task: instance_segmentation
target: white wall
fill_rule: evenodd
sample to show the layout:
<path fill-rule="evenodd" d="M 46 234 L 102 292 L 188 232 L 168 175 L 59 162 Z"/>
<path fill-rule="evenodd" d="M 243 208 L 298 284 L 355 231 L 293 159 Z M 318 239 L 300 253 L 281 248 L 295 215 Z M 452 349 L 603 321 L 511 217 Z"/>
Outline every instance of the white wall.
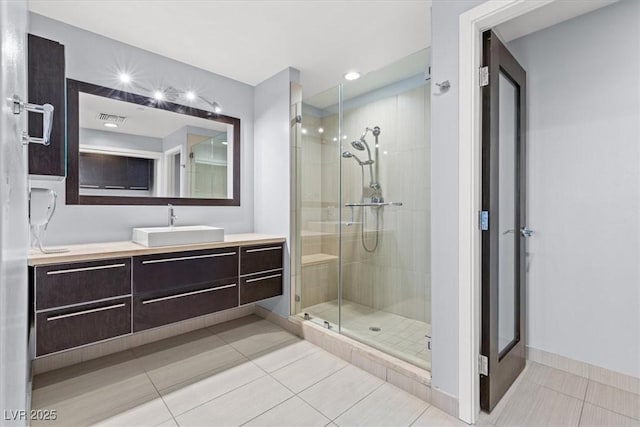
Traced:
<path fill-rule="evenodd" d="M 0 426 L 27 425 L 26 419 L 20 419 L 19 411 L 28 409 L 27 395 L 29 378 L 27 343 L 28 320 L 27 315 L 28 292 L 27 269 L 28 230 L 27 219 L 27 175 L 26 148 L 21 145 L 21 134 L 26 128 L 26 113 L 15 116 L 5 103 L 0 114 L 0 337 Z M 26 1 L 4 2 L 0 3 L 0 44 L 2 48 L 0 59 L 0 92 L 4 98 L 16 94 L 23 100 L 27 100 L 26 69 L 26 40 L 27 16 Z"/>
<path fill-rule="evenodd" d="M 291 68 L 287 68 L 256 86 L 254 101 L 255 105 L 254 116 L 255 148 L 255 185 L 254 189 L 256 214 L 254 230 L 258 233 L 267 233 L 287 236 L 287 241 L 290 242 L 290 213 L 292 208 L 290 204 L 290 162 L 291 154 L 290 131 L 290 83 L 299 81 L 299 71 Z M 284 317 L 290 314 L 290 288 L 289 271 L 290 247 L 288 243 L 285 248 L 287 254 L 285 258 L 284 291 L 282 296 L 265 301 L 262 305 Z"/>
<path fill-rule="evenodd" d="M 640 377 L 640 26 L 640 1 L 626 0 L 511 42 L 509 48 L 527 71 L 529 132 L 528 153 L 528 202 L 529 226 L 536 232 L 530 242 L 528 297 L 528 346 L 624 373 Z"/>
<path fill-rule="evenodd" d="M 431 102 L 431 245 L 432 302 L 431 307 L 432 331 L 432 387 L 453 395 L 458 396 L 458 220 L 458 127 L 458 43 L 459 15 L 483 2 L 483 0 L 433 0 L 432 10 L 432 81 L 438 83 L 449 79 L 452 88 L 443 95 L 432 89 Z"/>
<path fill-rule="evenodd" d="M 253 232 L 253 198 L 254 171 L 253 164 L 253 87 L 95 34 L 32 13 L 29 32 L 58 41 L 65 45 L 66 55 L 67 77 L 109 87 L 118 87 L 117 75 L 119 71 L 125 69 L 144 85 L 153 87 L 170 85 L 183 89 L 193 89 L 206 98 L 221 103 L 225 114 L 241 118 L 241 207 L 204 207 L 176 206 L 179 224 L 199 224 L 225 227 L 226 233 Z M 48 229 L 45 238 L 45 245 L 124 240 L 130 240 L 132 227 L 166 225 L 167 209 L 162 206 L 68 206 L 61 203 Z M 61 182 L 34 181 L 33 186 L 55 188 L 62 203 L 65 199 L 65 184 Z M 202 54 L 215 55 L 215 50 Z"/>

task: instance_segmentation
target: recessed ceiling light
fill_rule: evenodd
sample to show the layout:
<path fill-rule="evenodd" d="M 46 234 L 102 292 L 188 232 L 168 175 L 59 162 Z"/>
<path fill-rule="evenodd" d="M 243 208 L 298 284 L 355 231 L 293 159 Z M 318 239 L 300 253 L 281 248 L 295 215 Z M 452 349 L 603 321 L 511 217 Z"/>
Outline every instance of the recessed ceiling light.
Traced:
<path fill-rule="evenodd" d="M 123 72 L 118 75 L 120 82 L 124 83 L 126 84 L 131 82 L 131 76 L 128 74 Z"/>
<path fill-rule="evenodd" d="M 321 127 L 318 128 L 318 133 L 322 134 L 324 131 L 325 130 Z"/>
<path fill-rule="evenodd" d="M 301 130 L 302 134 L 307 134 L 307 130 L 306 128 L 302 128 Z"/>
<path fill-rule="evenodd" d="M 333 141 L 337 141 L 337 137 L 333 137 Z"/>
<path fill-rule="evenodd" d="M 195 100 L 196 96 L 196 95 L 193 91 L 189 91 L 185 93 L 185 97 L 188 98 L 186 99 L 191 101 Z"/>
<path fill-rule="evenodd" d="M 110 128 L 116 128 L 119 126 L 115 123 L 113 123 L 107 122 L 109 123 L 104 123 L 104 126 Z"/>
<path fill-rule="evenodd" d="M 221 107 L 218 103 L 214 101 L 215 102 L 211 103 L 212 107 L 213 107 L 214 111 L 216 114 L 220 114 L 222 112 L 222 108 Z"/>
<path fill-rule="evenodd" d="M 355 71 L 353 71 L 346 73 L 344 76 L 345 79 L 350 81 L 359 79 L 361 76 L 359 72 Z"/>
<path fill-rule="evenodd" d="M 161 91 L 158 90 L 154 92 L 153 97 L 157 100 L 163 100 L 164 98 L 164 93 Z"/>
<path fill-rule="evenodd" d="M 346 140 L 347 139 L 347 135 L 344 135 L 343 138 L 343 140 Z"/>

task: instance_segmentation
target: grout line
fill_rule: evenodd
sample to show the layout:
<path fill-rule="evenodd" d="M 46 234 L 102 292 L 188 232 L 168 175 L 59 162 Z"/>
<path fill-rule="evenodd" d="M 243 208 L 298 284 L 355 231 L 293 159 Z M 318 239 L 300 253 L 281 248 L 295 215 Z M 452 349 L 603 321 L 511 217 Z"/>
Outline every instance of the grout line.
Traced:
<path fill-rule="evenodd" d="M 140 364 L 144 371 L 144 373 L 151 384 L 155 390 L 158 396 L 161 400 L 167 410 L 176 424 L 177 424 L 177 420 L 176 420 L 174 415 L 170 408 L 169 408 L 162 395 L 155 384 L 142 364 L 141 362 Z M 136 355 L 136 360 L 139 360 L 137 356 Z M 169 420 L 164 420 L 163 423 L 167 421 Z"/>
<path fill-rule="evenodd" d="M 385 385 L 384 381 L 383 383 L 376 387 L 369 393 L 364 396 L 360 399 L 355 402 L 350 406 L 346 409 L 340 413 L 333 419 L 332 418 L 332 422 L 336 420 L 343 415 L 349 411 L 359 403 L 361 402 L 377 391 L 379 389 Z"/>
<path fill-rule="evenodd" d="M 409 427 L 412 427 L 417 421 L 423 415 L 433 406 L 427 402 L 427 407 L 422 411 L 420 413 L 409 425 Z M 447 415 L 449 415 L 448 413 Z"/>
<path fill-rule="evenodd" d="M 293 395 L 275 405 L 276 406 L 271 407 L 245 422 L 240 424 L 239 426 L 243 426 L 247 424 L 253 420 L 259 417 L 277 407 L 292 399 L 296 397 L 296 394 L 293 394 Z"/>

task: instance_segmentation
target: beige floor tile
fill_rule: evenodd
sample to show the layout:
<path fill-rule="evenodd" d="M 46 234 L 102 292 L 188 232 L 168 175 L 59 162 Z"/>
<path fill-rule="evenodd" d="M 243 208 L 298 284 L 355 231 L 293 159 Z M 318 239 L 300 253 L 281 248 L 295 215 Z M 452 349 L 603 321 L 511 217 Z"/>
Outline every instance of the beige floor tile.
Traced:
<path fill-rule="evenodd" d="M 579 426 L 584 427 L 640 427 L 640 420 L 628 417 L 585 402 L 582 412 Z"/>
<path fill-rule="evenodd" d="M 238 365 L 222 369 L 212 372 L 206 377 L 194 382 L 178 384 L 161 391 L 162 397 L 174 416 L 176 416 L 216 398 L 226 393 L 251 382 L 267 374 L 254 364 L 248 361 Z"/>
<path fill-rule="evenodd" d="M 133 350 L 154 384 L 160 390 L 188 381 L 196 381 L 221 368 L 237 364 L 246 359 L 241 353 L 207 330 L 200 330 L 143 346 Z"/>
<path fill-rule="evenodd" d="M 62 369 L 35 377 L 32 394 L 32 409 L 54 409 L 58 412 L 56 422 L 33 422 L 32 425 L 72 425 L 77 426 L 88 425 L 112 418 L 118 414 L 153 401 L 160 396 L 140 365 L 129 351 L 119 354 Z"/>
<path fill-rule="evenodd" d="M 593 381 L 589 381 L 585 401 L 625 416 L 640 419 L 640 395 L 599 383 Z"/>
<path fill-rule="evenodd" d="M 272 323 L 254 316 L 240 319 L 211 327 L 210 330 L 227 343 L 244 355 L 248 357 L 259 354 L 267 350 L 285 343 L 299 340 L 296 336 L 286 331 Z"/>
<path fill-rule="evenodd" d="M 528 368 L 526 373 L 524 373 L 524 379 L 576 398 L 582 400 L 584 399 L 587 387 L 588 379 L 563 371 L 533 362 L 528 362 Z"/>
<path fill-rule="evenodd" d="M 439 409 L 431 406 L 410 426 L 415 427 L 467 427 L 467 424 L 460 420 L 447 414 Z"/>
<path fill-rule="evenodd" d="M 162 423 L 154 427 L 179 427 L 175 420 L 173 418 L 169 420 Z"/>
<path fill-rule="evenodd" d="M 341 359 L 334 356 L 323 350 L 314 353 L 273 372 L 271 375 L 295 393 L 298 393 L 346 366 L 348 364 Z"/>
<path fill-rule="evenodd" d="M 525 426 L 529 427 L 538 426 L 578 426 L 582 405 L 582 401 L 539 385 L 526 381 L 521 381 L 512 395 L 506 401 L 495 424 L 497 426 Z"/>
<path fill-rule="evenodd" d="M 310 404 L 330 419 L 334 419 L 362 399 L 374 391 L 385 382 L 380 379 L 354 366 L 349 365 L 300 393 L 300 397 Z"/>
<path fill-rule="evenodd" d="M 408 426 L 416 420 L 424 410 L 428 407 L 427 403 L 387 383 L 385 384 L 344 413 L 333 422 L 342 427 L 351 426 L 365 426 L 369 427 L 378 426 Z"/>
<path fill-rule="evenodd" d="M 260 427 L 325 427 L 330 421 L 307 403 L 295 395 L 290 399 L 273 408 L 248 422 L 243 426 Z"/>
<path fill-rule="evenodd" d="M 173 417 L 162 400 L 158 398 L 124 411 L 107 419 L 103 420 L 93 425 L 102 427 L 113 426 L 122 426 L 126 427 L 137 426 L 156 426 L 168 422 L 174 422 Z"/>
<path fill-rule="evenodd" d="M 250 358 L 253 362 L 267 372 L 272 372 L 298 360 L 320 350 L 320 348 L 309 342 L 304 340 L 296 340 L 286 342 L 253 355 Z"/>
<path fill-rule="evenodd" d="M 272 378 L 265 376 L 193 409 L 177 417 L 176 420 L 181 427 L 198 426 L 238 426 L 250 420 L 276 406 L 282 402 L 292 397 L 292 393 Z"/>

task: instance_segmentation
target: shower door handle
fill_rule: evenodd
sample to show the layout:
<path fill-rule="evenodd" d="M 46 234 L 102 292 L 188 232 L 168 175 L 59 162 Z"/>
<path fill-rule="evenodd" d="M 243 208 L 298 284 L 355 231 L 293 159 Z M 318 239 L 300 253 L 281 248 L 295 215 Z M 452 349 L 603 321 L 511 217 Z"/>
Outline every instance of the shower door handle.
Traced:
<path fill-rule="evenodd" d="M 534 232 L 526 226 L 524 226 L 524 227 L 520 229 L 520 232 L 523 237 L 530 237 L 532 236 Z"/>

